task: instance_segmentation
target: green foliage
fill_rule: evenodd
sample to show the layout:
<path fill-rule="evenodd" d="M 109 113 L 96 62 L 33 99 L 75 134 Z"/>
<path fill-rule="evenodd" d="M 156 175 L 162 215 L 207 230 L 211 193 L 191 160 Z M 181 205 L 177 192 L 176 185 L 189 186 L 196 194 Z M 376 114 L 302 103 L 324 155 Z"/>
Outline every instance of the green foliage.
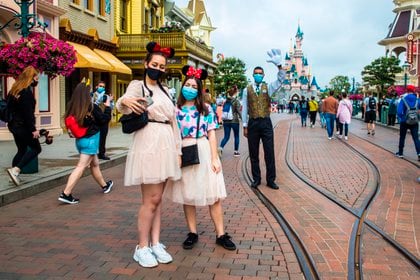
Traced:
<path fill-rule="evenodd" d="M 247 79 L 245 73 L 246 72 L 245 63 L 239 59 L 234 57 L 228 57 L 221 61 L 217 67 L 215 73 L 215 80 L 214 78 L 215 86 L 215 91 L 219 94 L 224 92 L 233 85 L 237 85 L 238 89 L 242 89 L 246 87 L 247 83 Z"/>
<path fill-rule="evenodd" d="M 340 75 L 336 76 L 329 82 L 330 88 L 328 89 L 333 90 L 338 94 L 340 93 L 344 90 L 345 92 L 349 92 L 351 87 L 351 85 L 347 76 L 343 76 Z"/>
<path fill-rule="evenodd" d="M 400 61 L 395 57 L 381 57 L 376 59 L 369 65 L 365 66 L 363 71 L 361 72 L 363 81 L 365 85 L 377 87 L 381 93 L 385 93 L 388 87 L 395 84 L 395 75 L 403 70 L 399 65 Z"/>

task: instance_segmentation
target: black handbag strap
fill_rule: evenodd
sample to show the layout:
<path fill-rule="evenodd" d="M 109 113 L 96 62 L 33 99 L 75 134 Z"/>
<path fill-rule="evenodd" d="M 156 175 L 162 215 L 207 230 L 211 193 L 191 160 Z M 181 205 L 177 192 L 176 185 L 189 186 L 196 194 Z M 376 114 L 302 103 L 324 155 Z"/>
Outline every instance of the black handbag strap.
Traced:
<path fill-rule="evenodd" d="M 198 112 L 199 114 L 197 121 L 197 127 L 196 131 L 197 129 L 196 134 L 196 139 L 198 139 L 199 131 L 199 127 L 200 119 L 201 115 L 200 112 Z"/>

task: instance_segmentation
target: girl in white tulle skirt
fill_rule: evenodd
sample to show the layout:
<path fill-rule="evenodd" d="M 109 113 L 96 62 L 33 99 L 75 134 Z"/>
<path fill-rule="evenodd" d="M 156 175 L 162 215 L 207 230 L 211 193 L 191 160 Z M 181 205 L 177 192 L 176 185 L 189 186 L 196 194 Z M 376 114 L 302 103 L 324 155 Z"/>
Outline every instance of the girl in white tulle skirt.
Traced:
<path fill-rule="evenodd" d="M 187 238 L 183 244 L 183 249 L 191 249 L 198 240 L 196 214 L 196 206 L 209 206 L 210 214 L 216 229 L 216 243 L 229 250 L 235 250 L 236 246 L 224 229 L 222 204 L 221 202 L 226 196 L 226 190 L 220 161 L 217 151 L 217 141 L 215 133 L 217 126 L 216 116 L 210 105 L 204 103 L 202 86 L 202 82 L 207 76 L 207 71 L 200 69 L 195 69 L 190 66 L 184 66 L 183 73 L 186 77 L 183 83 L 177 103 L 177 111 L 176 115 L 182 138 L 183 148 L 197 143 L 200 163 L 182 168 L 182 176 L 180 180 L 174 182 L 173 186 L 168 186 L 165 191 L 165 197 L 183 205 L 183 207 L 189 231 Z"/>

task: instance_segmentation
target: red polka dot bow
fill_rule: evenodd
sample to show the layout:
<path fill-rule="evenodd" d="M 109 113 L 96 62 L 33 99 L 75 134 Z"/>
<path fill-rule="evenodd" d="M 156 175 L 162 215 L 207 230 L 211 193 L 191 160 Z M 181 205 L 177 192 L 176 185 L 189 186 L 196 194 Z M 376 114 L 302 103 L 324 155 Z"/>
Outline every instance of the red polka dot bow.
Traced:
<path fill-rule="evenodd" d="M 190 66 L 186 74 L 186 76 L 193 76 L 197 78 L 198 79 L 202 78 L 201 77 L 202 71 L 202 69 L 195 69 L 194 67 Z"/>

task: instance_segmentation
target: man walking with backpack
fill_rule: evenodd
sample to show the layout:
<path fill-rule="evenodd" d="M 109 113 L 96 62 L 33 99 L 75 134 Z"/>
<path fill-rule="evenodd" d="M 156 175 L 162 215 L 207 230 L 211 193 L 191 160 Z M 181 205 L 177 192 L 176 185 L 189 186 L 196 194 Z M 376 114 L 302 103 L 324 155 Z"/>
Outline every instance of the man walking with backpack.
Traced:
<path fill-rule="evenodd" d="M 375 135 L 375 128 L 376 116 L 377 102 L 378 104 L 376 97 L 374 97 L 372 92 L 369 92 L 369 96 L 365 98 L 364 102 L 365 110 L 365 123 L 367 123 L 367 134 Z"/>
<path fill-rule="evenodd" d="M 416 93 L 415 92 L 415 88 L 413 85 L 409 85 L 406 87 L 407 95 L 402 98 L 398 105 L 397 112 L 397 116 L 399 120 L 400 125 L 399 148 L 395 155 L 400 158 L 403 158 L 403 152 L 407 130 L 410 129 L 411 134 L 415 145 L 416 152 L 417 152 L 418 159 L 420 162 L 420 143 L 418 134 L 419 124 L 419 117 L 420 103 Z"/>
<path fill-rule="evenodd" d="M 241 103 L 237 97 L 238 89 L 236 85 L 233 85 L 228 91 L 227 98 L 223 106 L 222 121 L 223 119 L 224 136 L 218 149 L 219 156 L 222 156 L 223 149 L 226 144 L 229 141 L 231 129 L 234 133 L 234 157 L 240 157 L 239 146 L 240 137 L 239 133 L 240 127 L 239 129 L 241 114 Z"/>

